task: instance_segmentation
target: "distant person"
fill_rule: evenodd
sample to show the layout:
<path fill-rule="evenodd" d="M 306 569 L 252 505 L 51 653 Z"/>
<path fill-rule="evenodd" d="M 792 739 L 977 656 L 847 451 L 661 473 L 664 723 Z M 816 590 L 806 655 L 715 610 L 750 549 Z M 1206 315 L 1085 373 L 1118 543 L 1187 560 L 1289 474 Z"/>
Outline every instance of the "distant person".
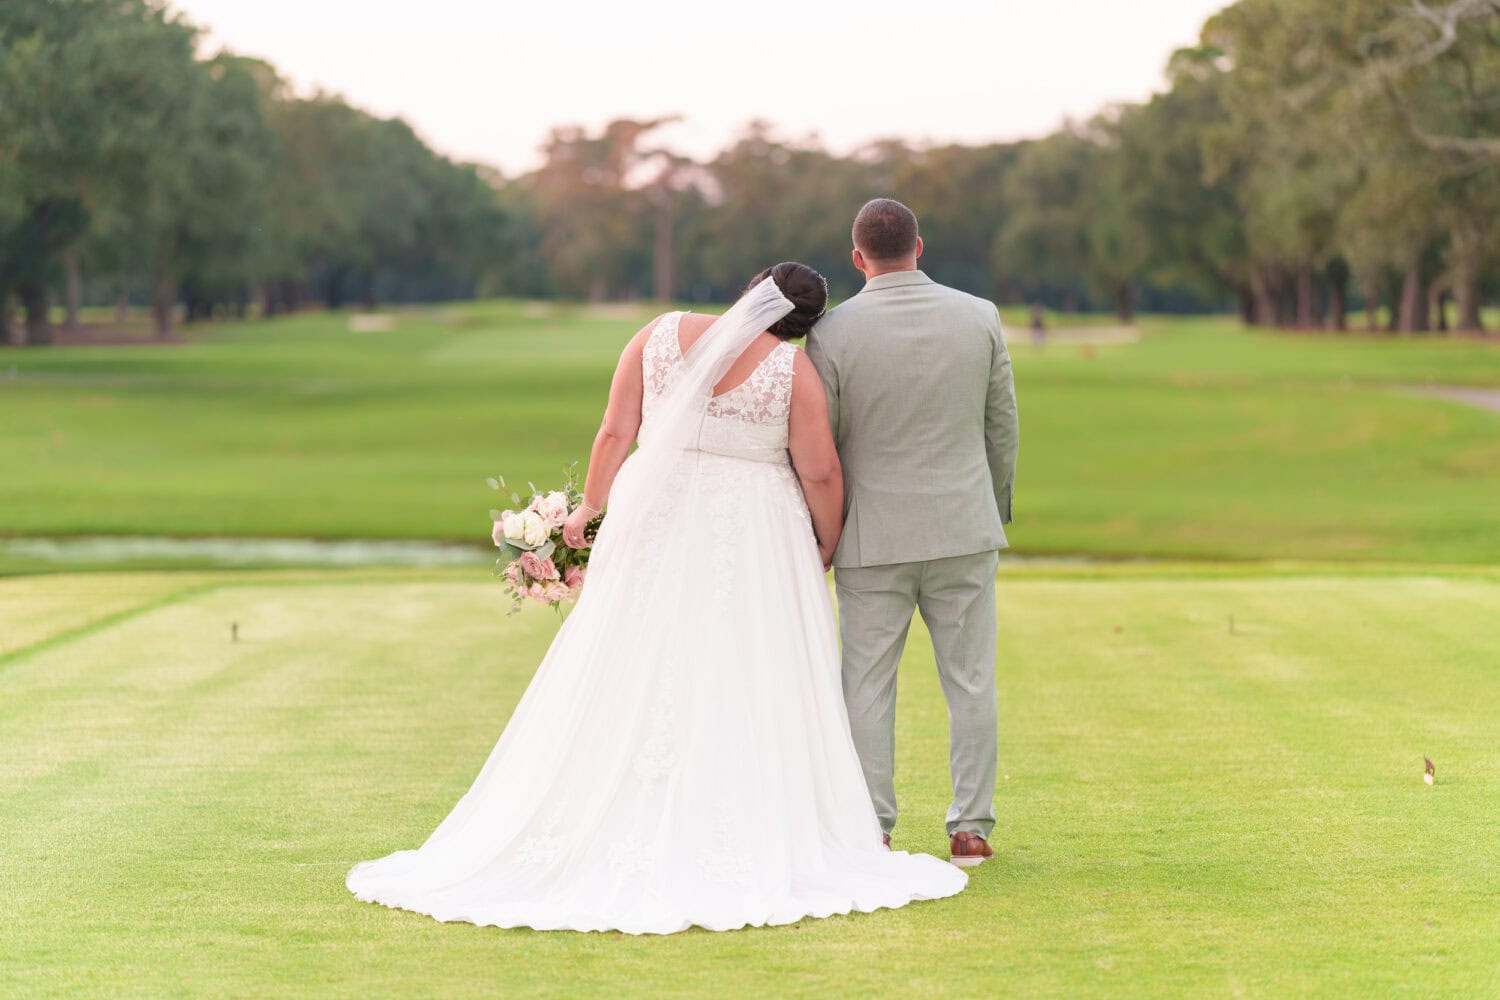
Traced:
<path fill-rule="evenodd" d="M 923 248 L 915 215 L 898 201 L 877 198 L 861 208 L 852 226 L 853 264 L 867 279 L 862 291 L 831 312 L 810 335 L 808 352 L 822 379 L 846 484 L 844 532 L 833 556 L 841 621 L 843 689 L 856 747 L 887 844 L 898 817 L 894 785 L 896 675 L 914 610 L 919 607 L 933 641 L 937 668 L 949 709 L 952 803 L 945 817 L 952 861 L 960 866 L 974 866 L 994 854 L 988 843 L 995 820 L 993 805 L 997 749 L 995 581 L 998 549 L 1005 547 L 1018 449 L 1018 424 L 1011 364 L 995 305 L 936 283 L 917 268 Z"/>
<path fill-rule="evenodd" d="M 586 547 L 586 528 L 609 503 L 582 592 L 471 789 L 422 846 L 354 867 L 346 882 L 357 898 L 473 924 L 638 934 L 779 924 L 954 895 L 966 885 L 965 873 L 935 857 L 887 851 L 850 734 L 839 684 L 836 624 L 824 574 L 843 530 L 844 486 L 821 381 L 807 357 L 792 346 L 823 316 L 828 287 L 816 270 L 788 261 L 762 272 L 722 318 L 673 311 L 648 324 L 625 346 L 591 458 L 582 501 L 561 528 L 564 543 Z M 955 345 L 955 360 L 972 354 L 967 343 Z"/>
<path fill-rule="evenodd" d="M 1031 308 L 1031 335 L 1033 344 L 1037 349 L 1045 346 L 1046 336 L 1045 311 L 1042 303 L 1034 303 Z"/>

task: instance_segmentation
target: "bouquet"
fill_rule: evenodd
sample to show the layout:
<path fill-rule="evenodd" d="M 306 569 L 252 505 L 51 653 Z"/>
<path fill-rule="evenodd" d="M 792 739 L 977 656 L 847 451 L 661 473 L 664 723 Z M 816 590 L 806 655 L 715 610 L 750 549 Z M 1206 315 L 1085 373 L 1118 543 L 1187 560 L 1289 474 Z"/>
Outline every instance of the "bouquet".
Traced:
<path fill-rule="evenodd" d="M 568 518 L 583 502 L 575 462 L 565 470 L 566 479 L 561 490 L 542 492 L 528 482 L 532 495 L 528 504 L 520 508 L 521 496 L 513 491 L 509 498 L 520 510 L 491 510 L 492 538 L 500 553 L 494 573 L 504 579 L 513 602 L 512 613 L 518 612 L 526 599 L 549 604 L 561 614 L 562 605 L 576 600 L 583 586 L 591 549 L 571 549 L 562 542 L 561 529 Z M 603 520 L 602 515 L 589 523 L 584 536 L 592 543 Z M 487 480 L 487 485 L 493 490 L 505 490 L 505 478 L 497 476 Z"/>

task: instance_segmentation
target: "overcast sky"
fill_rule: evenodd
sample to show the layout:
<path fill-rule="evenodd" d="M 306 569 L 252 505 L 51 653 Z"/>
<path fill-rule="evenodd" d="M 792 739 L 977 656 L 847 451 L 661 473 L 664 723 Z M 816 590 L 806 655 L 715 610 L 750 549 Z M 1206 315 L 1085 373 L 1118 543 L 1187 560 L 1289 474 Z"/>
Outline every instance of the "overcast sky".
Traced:
<path fill-rule="evenodd" d="M 876 138 L 973 142 L 1045 135 L 1069 116 L 1082 119 L 1110 102 L 1142 99 L 1161 86 L 1164 64 L 1172 49 L 1195 42 L 1201 23 L 1227 0 L 911 0 L 757 2 L 701 0 L 405 0 L 176 0 L 175 7 L 210 32 L 209 50 L 221 46 L 268 59 L 303 92 L 321 86 L 376 114 L 404 116 L 436 148 L 456 158 L 485 161 L 512 174 L 536 165 L 538 146 L 554 124 L 601 125 L 613 117 L 682 114 L 686 121 L 664 137 L 696 156 L 713 153 L 752 117 L 770 120 L 789 138 L 815 133 L 840 153 Z"/>

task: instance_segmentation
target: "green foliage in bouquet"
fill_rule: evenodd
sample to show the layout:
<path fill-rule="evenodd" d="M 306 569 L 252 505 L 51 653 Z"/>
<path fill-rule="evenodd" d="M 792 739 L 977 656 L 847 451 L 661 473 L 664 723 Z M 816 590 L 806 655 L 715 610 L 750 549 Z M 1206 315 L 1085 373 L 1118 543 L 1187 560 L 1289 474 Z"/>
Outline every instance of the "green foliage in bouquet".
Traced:
<path fill-rule="evenodd" d="M 561 613 L 562 604 L 577 599 L 587 570 L 592 545 L 604 518 L 601 513 L 584 528 L 589 547 L 574 549 L 563 543 L 561 535 L 562 524 L 584 502 L 577 461 L 564 468 L 564 481 L 560 489 L 544 492 L 528 481 L 530 498 L 524 505 L 518 491 L 509 494 L 514 510 L 491 509 L 492 538 L 500 552 L 493 572 L 505 580 L 513 602 L 512 613 L 518 612 L 527 598 L 550 604 Z M 485 480 L 490 489 L 502 492 L 508 488 L 503 475 Z"/>

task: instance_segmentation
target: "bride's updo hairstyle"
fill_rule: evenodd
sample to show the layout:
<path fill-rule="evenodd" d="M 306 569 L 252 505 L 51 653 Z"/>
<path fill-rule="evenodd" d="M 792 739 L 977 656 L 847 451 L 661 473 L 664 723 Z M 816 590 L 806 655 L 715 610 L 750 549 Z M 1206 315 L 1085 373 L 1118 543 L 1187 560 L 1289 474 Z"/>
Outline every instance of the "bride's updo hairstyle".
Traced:
<path fill-rule="evenodd" d="M 794 307 L 793 311 L 771 326 L 767 331 L 784 340 L 793 340 L 805 337 L 825 312 L 828 296 L 827 282 L 821 274 L 809 266 L 795 262 L 782 262 L 761 272 L 750 281 L 747 291 L 769 277 Z"/>

